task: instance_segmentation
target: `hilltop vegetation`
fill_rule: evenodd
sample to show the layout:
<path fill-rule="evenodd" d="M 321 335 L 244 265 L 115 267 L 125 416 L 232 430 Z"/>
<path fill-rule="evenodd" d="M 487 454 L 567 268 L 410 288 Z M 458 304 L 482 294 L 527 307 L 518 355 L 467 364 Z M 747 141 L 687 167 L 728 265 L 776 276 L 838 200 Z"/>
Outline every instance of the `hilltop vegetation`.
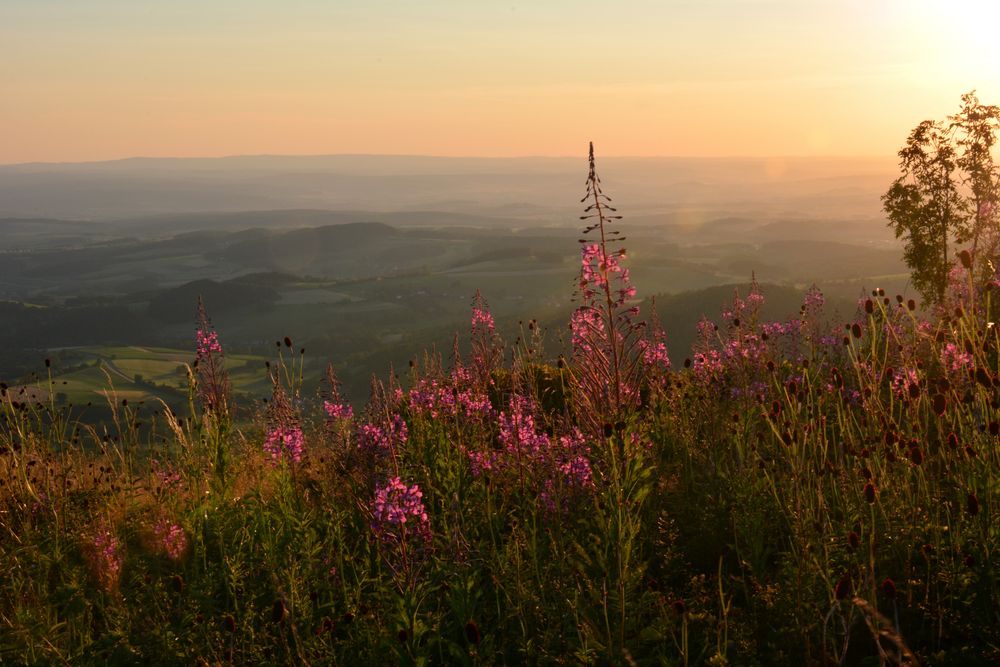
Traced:
<path fill-rule="evenodd" d="M 238 356 L 201 306 L 181 407 L 108 392 L 110 415 L 102 427 L 80 420 L 78 408 L 55 401 L 58 378 L 47 375 L 32 386 L 3 386 L 0 416 L 0 564 L 9 574 L 0 584 L 0 656 L 9 663 L 340 664 L 875 664 L 987 665 L 1000 659 L 997 576 L 1000 443 L 1000 335 L 993 323 L 995 286 L 958 261 L 942 304 L 923 312 L 912 299 L 878 288 L 835 310 L 822 292 L 749 286 L 660 299 L 659 318 L 639 298 L 640 278 L 664 267 L 631 271 L 632 255 L 621 247 L 591 160 L 584 241 L 572 268 L 577 275 L 563 355 L 549 355 L 541 320 L 525 319 L 519 340 L 505 345 L 484 297 L 437 300 L 419 292 L 428 284 L 451 291 L 453 270 L 484 282 L 519 255 L 482 247 L 415 284 L 413 274 L 342 282 L 277 275 L 272 287 L 285 301 L 290 285 L 321 292 L 367 328 L 386 310 L 425 322 L 453 308 L 465 310 L 468 331 L 449 353 L 430 350 L 372 387 L 364 410 L 346 402 L 332 366 L 319 395 L 304 384 L 308 356 L 290 336 L 267 338 L 267 357 Z M 115 349 L 113 374 L 166 381 L 185 358 L 166 349 Z M 699 323 L 689 358 L 669 357 L 663 316 L 725 298 L 719 317 Z M 251 405 L 234 399 L 265 357 L 268 400 Z M 258 326 L 294 311 L 281 303 L 242 322 Z M 568 301 L 569 286 L 555 267 L 553 298 Z M 535 254 L 520 261 L 542 268 L 553 258 Z M 792 300 L 793 315 L 771 319 Z"/>

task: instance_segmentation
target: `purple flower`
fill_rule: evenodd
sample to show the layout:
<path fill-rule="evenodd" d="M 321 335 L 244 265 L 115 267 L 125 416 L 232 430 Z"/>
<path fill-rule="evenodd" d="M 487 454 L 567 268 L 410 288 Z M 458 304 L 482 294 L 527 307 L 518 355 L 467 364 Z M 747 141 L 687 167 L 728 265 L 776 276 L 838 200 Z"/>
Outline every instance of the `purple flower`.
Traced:
<path fill-rule="evenodd" d="M 908 397 L 911 386 L 919 386 L 919 379 L 916 370 L 908 368 L 903 368 L 895 372 L 892 382 L 892 389 L 894 394 L 899 398 L 904 399 Z"/>
<path fill-rule="evenodd" d="M 335 403 L 326 399 L 324 402 L 324 409 L 326 413 L 331 420 L 345 420 L 353 418 L 353 408 L 348 404 Z"/>
<path fill-rule="evenodd" d="M 532 412 L 533 407 L 529 399 L 515 395 L 510 398 L 509 410 L 501 412 L 499 416 L 499 426 L 500 430 L 499 439 L 506 451 L 517 456 L 534 456 L 547 449 L 550 441 L 546 435 L 536 433 L 534 418 Z"/>
<path fill-rule="evenodd" d="M 188 541 L 185 531 L 179 524 L 173 523 L 166 519 L 162 519 L 156 523 L 153 529 L 159 548 L 167 555 L 170 560 L 177 561 L 182 558 L 187 549 Z"/>
<path fill-rule="evenodd" d="M 480 328 L 491 334 L 495 331 L 495 322 L 491 313 L 487 310 L 476 307 L 473 307 L 472 312 L 471 325 L 474 331 Z"/>
<path fill-rule="evenodd" d="M 806 293 L 804 299 L 804 306 L 807 311 L 815 311 L 821 309 L 825 303 L 825 298 L 822 292 L 814 284 Z"/>
<path fill-rule="evenodd" d="M 196 334 L 196 344 L 197 346 L 196 353 L 199 360 L 207 359 L 212 353 L 222 355 L 223 351 L 216 332 L 212 330 L 197 329 Z"/>
<path fill-rule="evenodd" d="M 159 486 L 157 490 L 161 492 L 170 490 L 179 486 L 182 480 L 181 474 L 170 464 L 162 464 L 155 458 L 151 460 L 151 470 Z"/>
<path fill-rule="evenodd" d="M 304 437 L 301 429 L 297 427 L 277 427 L 270 431 L 264 444 L 264 451 L 271 456 L 273 464 L 277 465 L 283 458 L 287 458 L 296 463 L 300 461 L 304 451 Z"/>
<path fill-rule="evenodd" d="M 424 540 L 430 540 L 429 519 L 422 500 L 422 493 L 418 485 L 408 486 L 398 477 L 393 477 L 385 484 L 377 487 L 372 507 L 372 530 L 383 541 L 399 541 L 411 536 Z"/>
<path fill-rule="evenodd" d="M 230 383 L 225 368 L 222 348 L 217 335 L 209 320 L 202 300 L 199 297 L 197 313 L 196 348 L 195 370 L 197 377 L 198 395 L 205 410 L 223 414 L 228 413 Z"/>
<path fill-rule="evenodd" d="M 950 372 L 954 374 L 963 373 L 969 369 L 974 367 L 974 361 L 972 355 L 960 348 L 955 343 L 949 342 L 941 351 L 940 356 L 942 365 Z"/>
<path fill-rule="evenodd" d="M 670 371 L 671 365 L 666 344 L 662 341 L 658 341 L 651 344 L 643 344 L 643 357 L 646 367 L 660 371 Z"/>
<path fill-rule="evenodd" d="M 362 424 L 358 431 L 358 447 L 365 451 L 381 455 L 388 455 L 406 443 L 408 439 L 408 430 L 405 420 L 397 413 L 385 427 L 375 424 Z"/>
<path fill-rule="evenodd" d="M 492 471 L 496 462 L 496 455 L 491 452 L 466 451 L 469 462 L 472 475 L 477 478 L 488 472 Z"/>
<path fill-rule="evenodd" d="M 107 526 L 102 524 L 97 529 L 90 539 L 87 548 L 88 559 L 95 576 L 106 590 L 110 591 L 117 585 L 120 575 L 123 561 L 120 542 Z"/>

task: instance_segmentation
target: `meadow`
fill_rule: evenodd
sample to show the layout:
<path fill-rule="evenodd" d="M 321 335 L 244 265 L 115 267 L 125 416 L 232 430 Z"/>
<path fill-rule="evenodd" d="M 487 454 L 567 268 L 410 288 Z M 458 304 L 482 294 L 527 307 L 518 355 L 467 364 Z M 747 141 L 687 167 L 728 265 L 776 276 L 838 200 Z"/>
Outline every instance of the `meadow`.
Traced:
<path fill-rule="evenodd" d="M 200 303 L 192 351 L 116 349 L 112 375 L 163 381 L 184 365 L 183 406 L 107 391 L 109 417 L 98 424 L 80 417 L 80 406 L 55 401 L 60 382 L 43 370 L 34 388 L 0 386 L 0 658 L 6 664 L 660 664 L 672 665 L 869 664 L 990 665 L 1000 660 L 997 601 L 1000 338 L 992 320 L 996 286 L 979 284 L 969 267 L 955 263 L 944 303 L 926 311 L 908 297 L 873 286 L 850 313 L 831 314 L 819 289 L 808 290 L 795 317 L 772 321 L 761 316 L 769 295 L 753 281 L 714 318 L 701 321 L 691 357 L 670 359 L 667 346 L 671 324 L 640 304 L 616 217 L 591 163 L 567 353 L 551 359 L 545 352 L 550 331 L 527 319 L 515 344 L 502 341 L 487 301 L 489 276 L 505 270 L 502 258 L 487 258 L 477 270 L 485 289 L 473 297 L 468 327 L 450 352 L 429 350 L 392 376 L 372 380 L 369 404 L 357 410 L 345 400 L 332 365 L 318 395 L 303 382 L 308 355 L 288 337 L 271 344 L 270 358 L 234 355 Z M 250 364 L 263 369 L 270 396 L 264 401 L 234 401 L 234 392 L 251 384 Z M 96 389 L 94 370 L 79 369 L 81 388 Z"/>

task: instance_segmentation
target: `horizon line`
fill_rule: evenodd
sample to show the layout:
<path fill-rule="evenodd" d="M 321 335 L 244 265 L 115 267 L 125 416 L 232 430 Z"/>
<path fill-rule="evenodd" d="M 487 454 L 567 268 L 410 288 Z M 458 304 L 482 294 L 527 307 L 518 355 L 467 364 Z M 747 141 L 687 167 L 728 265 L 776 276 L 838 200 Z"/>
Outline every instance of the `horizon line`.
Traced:
<path fill-rule="evenodd" d="M 131 161 L 212 160 L 284 158 L 387 158 L 457 160 L 489 160 L 496 161 L 511 160 L 560 160 L 575 159 L 586 160 L 586 155 L 530 155 L 505 156 L 487 155 L 444 155 L 409 153 L 318 153 L 314 154 L 280 153 L 247 153 L 206 156 L 162 155 L 137 155 L 115 158 L 84 160 L 35 160 L 0 163 L 0 168 L 18 167 L 92 165 Z M 844 155 L 840 154 L 738 155 L 701 156 L 697 155 L 648 155 L 621 154 L 598 156 L 599 160 L 613 159 L 650 160 L 672 159 L 677 160 L 814 160 L 818 159 L 835 160 L 887 160 L 897 158 L 895 154 L 888 156 L 865 154 Z"/>

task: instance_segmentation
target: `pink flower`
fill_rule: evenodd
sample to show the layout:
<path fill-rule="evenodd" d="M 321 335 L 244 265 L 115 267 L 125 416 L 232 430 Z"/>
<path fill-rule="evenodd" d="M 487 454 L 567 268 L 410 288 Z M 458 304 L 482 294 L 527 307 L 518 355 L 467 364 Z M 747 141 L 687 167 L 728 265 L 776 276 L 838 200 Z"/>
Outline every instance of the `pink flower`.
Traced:
<path fill-rule="evenodd" d="M 353 416 L 353 408 L 348 404 L 341 404 L 326 400 L 324 403 L 324 409 L 328 416 L 332 420 L 342 420 L 351 419 Z"/>
<path fill-rule="evenodd" d="M 95 576 L 105 590 L 109 591 L 116 587 L 120 577 L 123 561 L 120 542 L 106 525 L 100 524 L 86 546 L 86 551 L 89 563 Z"/>
<path fill-rule="evenodd" d="M 472 311 L 472 318 L 471 322 L 472 328 L 482 327 L 491 333 L 495 330 L 495 324 L 493 316 L 489 311 L 480 309 L 474 307 Z"/>
<path fill-rule="evenodd" d="M 215 331 L 198 329 L 196 332 L 197 356 L 200 360 L 209 357 L 212 353 L 222 355 L 223 351 L 218 339 L 218 335 Z"/>
<path fill-rule="evenodd" d="M 405 420 L 396 413 L 386 427 L 373 424 L 362 424 L 358 431 L 358 447 L 363 450 L 382 455 L 387 455 L 398 449 L 408 441 L 408 430 Z"/>
<path fill-rule="evenodd" d="M 165 519 L 161 519 L 154 527 L 154 534 L 157 540 L 159 548 L 167 555 L 170 560 L 177 561 L 182 558 L 187 549 L 188 541 L 185 531 L 179 524 L 173 523 Z"/>
<path fill-rule="evenodd" d="M 974 361 L 972 355 L 960 348 L 954 343 L 947 343 L 940 354 L 942 364 L 950 373 L 961 373 L 974 367 Z"/>
<path fill-rule="evenodd" d="M 273 464 L 277 465 L 285 456 L 293 462 L 299 462 L 304 452 L 304 435 L 299 427 L 277 427 L 270 431 L 264 444 L 264 450 L 271 456 Z"/>
<path fill-rule="evenodd" d="M 396 541 L 404 539 L 409 535 L 425 540 L 430 540 L 429 518 L 422 501 L 422 493 L 418 485 L 408 486 L 398 476 L 389 479 L 387 483 L 377 487 L 372 507 L 373 522 L 372 527 L 374 533 L 384 541 Z"/>

